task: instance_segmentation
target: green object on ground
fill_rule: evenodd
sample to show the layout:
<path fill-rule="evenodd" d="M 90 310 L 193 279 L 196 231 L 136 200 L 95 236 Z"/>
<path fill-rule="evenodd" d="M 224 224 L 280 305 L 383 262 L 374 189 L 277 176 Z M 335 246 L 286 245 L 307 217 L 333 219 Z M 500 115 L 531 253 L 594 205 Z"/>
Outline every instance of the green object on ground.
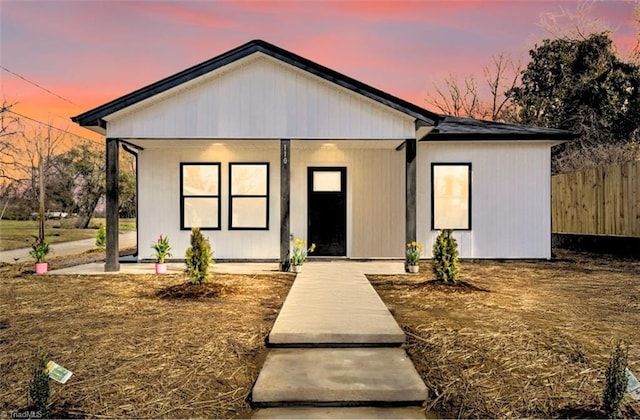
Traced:
<path fill-rule="evenodd" d="M 29 401 L 33 408 L 40 416 L 40 418 L 48 418 L 48 405 L 50 393 L 49 378 L 47 371 L 47 361 L 48 355 L 41 349 L 35 350 L 34 359 L 34 364 L 32 370 L 32 376 L 29 385 Z"/>
<path fill-rule="evenodd" d="M 628 383 L 628 378 L 626 373 L 627 365 L 627 351 L 619 340 L 611 355 L 610 363 L 606 371 L 605 388 L 603 394 L 603 409 L 608 418 L 621 418 L 622 412 L 623 402 Z"/>
<path fill-rule="evenodd" d="M 190 278 L 190 284 L 199 285 L 206 283 L 210 264 L 212 261 L 212 253 L 210 244 L 208 239 L 204 237 L 199 228 L 192 228 L 190 242 L 190 246 L 186 251 L 185 255 L 186 271 Z"/>
<path fill-rule="evenodd" d="M 437 237 L 433 247 L 433 272 L 437 280 L 450 284 L 456 284 L 459 271 L 458 248 L 457 242 L 453 236 L 453 230 L 449 229 L 443 229 Z"/>
<path fill-rule="evenodd" d="M 101 249 L 104 249 L 106 246 L 106 230 L 103 224 L 100 224 L 98 230 L 96 234 L 96 246 Z"/>

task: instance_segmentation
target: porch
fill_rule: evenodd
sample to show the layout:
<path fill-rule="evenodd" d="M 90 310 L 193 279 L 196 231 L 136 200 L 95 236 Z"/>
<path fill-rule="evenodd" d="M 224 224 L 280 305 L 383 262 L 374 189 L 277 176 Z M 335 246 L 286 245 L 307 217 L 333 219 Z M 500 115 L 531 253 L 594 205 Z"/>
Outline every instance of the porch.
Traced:
<path fill-rule="evenodd" d="M 416 239 L 416 139 L 394 140 L 387 139 L 365 140 L 315 140 L 311 139 L 255 140 L 222 139 L 202 140 L 172 139 L 108 139 L 115 157 L 108 160 L 108 172 L 117 173 L 117 161 L 122 145 L 125 150 L 134 151 L 137 159 L 138 181 L 138 262 L 149 261 L 154 257 L 149 245 L 161 234 L 170 238 L 174 258 L 180 259 L 188 246 L 191 226 L 199 226 L 211 240 L 215 258 L 223 260 L 231 259 L 284 261 L 289 256 L 292 238 L 301 238 L 318 245 L 317 251 L 312 255 L 343 258 L 404 258 L 404 243 Z M 112 262 L 108 242 L 107 257 L 108 270 L 118 271 L 118 261 Z M 107 213 L 118 207 L 116 194 L 107 200 Z M 117 221 L 117 215 L 107 214 L 107 232 L 111 230 L 110 217 Z"/>

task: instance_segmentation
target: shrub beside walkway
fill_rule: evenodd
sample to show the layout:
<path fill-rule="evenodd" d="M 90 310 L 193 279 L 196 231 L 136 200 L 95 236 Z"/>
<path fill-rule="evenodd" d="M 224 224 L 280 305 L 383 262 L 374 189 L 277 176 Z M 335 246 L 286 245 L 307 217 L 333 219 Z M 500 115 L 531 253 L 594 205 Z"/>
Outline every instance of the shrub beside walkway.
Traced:
<path fill-rule="evenodd" d="M 305 264 L 303 273 L 298 275 L 269 336 L 270 351 L 253 389 L 252 402 L 258 409 L 253 418 L 321 417 L 350 418 L 425 418 L 420 406 L 427 397 L 427 390 L 403 348 L 404 334 L 363 273 L 388 274 L 402 272 L 402 263 L 376 262 L 342 262 L 312 262 Z"/>

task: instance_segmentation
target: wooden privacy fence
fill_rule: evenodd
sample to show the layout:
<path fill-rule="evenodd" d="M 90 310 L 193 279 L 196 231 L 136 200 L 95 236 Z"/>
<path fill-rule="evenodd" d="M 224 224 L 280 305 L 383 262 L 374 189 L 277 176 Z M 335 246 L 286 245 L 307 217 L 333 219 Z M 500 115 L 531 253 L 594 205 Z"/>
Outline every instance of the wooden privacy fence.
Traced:
<path fill-rule="evenodd" d="M 623 164 L 614 165 L 577 172 L 552 176 L 552 233 L 594 234 L 627 236 L 640 237 L 640 162 L 636 161 Z"/>

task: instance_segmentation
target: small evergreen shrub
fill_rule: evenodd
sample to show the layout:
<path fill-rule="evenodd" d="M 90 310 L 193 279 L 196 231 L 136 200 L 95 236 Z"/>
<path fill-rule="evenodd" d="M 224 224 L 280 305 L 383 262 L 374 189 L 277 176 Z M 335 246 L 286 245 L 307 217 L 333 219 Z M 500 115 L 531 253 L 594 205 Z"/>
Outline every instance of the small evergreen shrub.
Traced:
<path fill-rule="evenodd" d="M 38 348 L 34 354 L 34 364 L 32 370 L 32 377 L 29 386 L 29 401 L 34 412 L 39 412 L 41 418 L 48 418 L 49 414 L 48 409 L 50 393 L 49 378 L 48 373 L 46 368 L 48 356 L 45 352 Z"/>
<path fill-rule="evenodd" d="M 209 266 L 212 261 L 212 253 L 210 244 L 208 239 L 203 236 L 199 228 L 192 228 L 190 242 L 190 246 L 186 251 L 185 257 L 186 261 L 186 272 L 190 278 L 190 283 L 194 285 L 201 285 L 206 283 L 208 274 Z"/>
<path fill-rule="evenodd" d="M 106 233 L 105 226 L 101 223 L 98 228 L 96 235 L 96 239 L 95 242 L 96 246 L 100 249 L 104 249 L 106 246 Z"/>
<path fill-rule="evenodd" d="M 623 401 L 628 383 L 628 379 L 626 374 L 627 362 L 627 351 L 619 340 L 612 353 L 609 365 L 606 371 L 606 375 L 605 386 L 603 394 L 603 410 L 609 419 L 621 418 L 622 412 Z"/>
<path fill-rule="evenodd" d="M 448 284 L 456 284 L 458 277 L 459 269 L 458 250 L 458 246 L 457 242 L 453 236 L 453 231 L 450 229 L 444 229 L 438 235 L 433 247 L 433 259 L 432 264 L 433 268 L 433 272 L 437 280 L 442 281 Z"/>

